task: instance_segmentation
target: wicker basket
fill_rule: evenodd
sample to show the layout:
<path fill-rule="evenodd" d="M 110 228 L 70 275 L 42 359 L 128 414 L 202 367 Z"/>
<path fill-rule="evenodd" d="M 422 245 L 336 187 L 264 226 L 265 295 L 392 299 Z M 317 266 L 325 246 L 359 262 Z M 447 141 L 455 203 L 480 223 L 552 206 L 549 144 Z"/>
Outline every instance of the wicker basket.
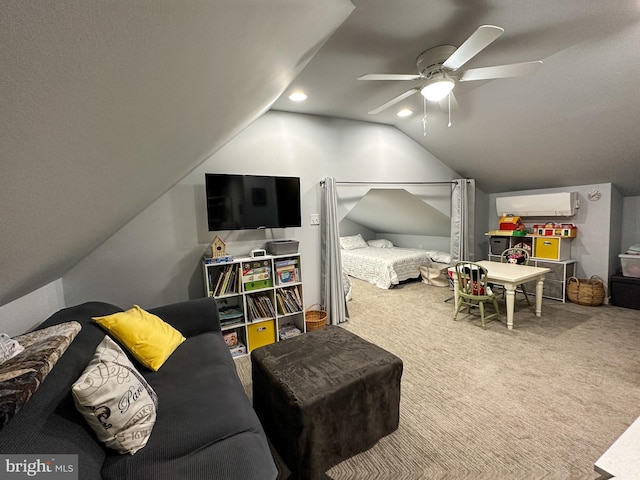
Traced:
<path fill-rule="evenodd" d="M 327 317 L 327 313 L 320 309 L 320 304 L 314 304 L 309 307 L 305 310 L 306 328 L 307 332 L 321 329 L 326 326 Z M 311 310 L 315 307 L 318 307 L 318 310 Z"/>
<path fill-rule="evenodd" d="M 570 301 L 581 305 L 592 306 L 598 306 L 603 303 L 605 295 L 603 279 L 595 275 L 588 279 L 579 279 L 575 277 L 569 277 L 567 285 L 567 296 Z"/>

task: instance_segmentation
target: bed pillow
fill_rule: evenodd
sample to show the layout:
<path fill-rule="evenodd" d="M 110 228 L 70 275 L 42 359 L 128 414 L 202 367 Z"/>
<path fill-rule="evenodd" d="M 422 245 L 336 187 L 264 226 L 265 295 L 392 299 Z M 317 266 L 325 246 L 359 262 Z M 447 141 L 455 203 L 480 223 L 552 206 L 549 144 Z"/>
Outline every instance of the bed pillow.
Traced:
<path fill-rule="evenodd" d="M 433 262 L 448 264 L 450 263 L 450 258 L 451 258 L 449 253 L 441 251 L 426 251 L 427 255 L 430 257 Z"/>
<path fill-rule="evenodd" d="M 379 248 L 392 248 L 394 244 L 390 241 L 386 239 L 374 239 L 376 240 L 371 240 L 367 242 L 369 246 Z"/>
<path fill-rule="evenodd" d="M 105 316 L 92 318 L 96 322 L 108 332 L 138 360 L 141 364 L 154 371 L 158 370 L 181 343 L 186 340 L 180 332 L 157 316 L 150 313 L 136 305 L 127 311 Z"/>
<path fill-rule="evenodd" d="M 341 247 L 345 250 L 349 250 L 361 248 L 366 248 L 368 243 L 362 238 L 361 234 L 356 234 L 358 235 L 350 236 L 340 237 L 340 241 Z"/>
<path fill-rule="evenodd" d="M 120 347 L 109 336 L 105 336 L 96 349 L 94 356 L 79 378 L 72 386 L 72 390 L 75 406 L 85 419 L 100 441 L 109 447 L 123 454 L 127 453 L 132 455 L 146 445 L 156 420 L 158 400 L 155 392 L 135 368 Z"/>

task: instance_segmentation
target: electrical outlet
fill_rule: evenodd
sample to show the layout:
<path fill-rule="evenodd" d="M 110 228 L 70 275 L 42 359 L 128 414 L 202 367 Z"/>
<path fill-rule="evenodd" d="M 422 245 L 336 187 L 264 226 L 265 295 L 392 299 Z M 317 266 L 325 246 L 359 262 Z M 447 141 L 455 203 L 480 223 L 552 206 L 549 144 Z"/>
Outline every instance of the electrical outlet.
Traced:
<path fill-rule="evenodd" d="M 320 225 L 320 215 L 318 214 L 310 214 L 310 225 Z"/>

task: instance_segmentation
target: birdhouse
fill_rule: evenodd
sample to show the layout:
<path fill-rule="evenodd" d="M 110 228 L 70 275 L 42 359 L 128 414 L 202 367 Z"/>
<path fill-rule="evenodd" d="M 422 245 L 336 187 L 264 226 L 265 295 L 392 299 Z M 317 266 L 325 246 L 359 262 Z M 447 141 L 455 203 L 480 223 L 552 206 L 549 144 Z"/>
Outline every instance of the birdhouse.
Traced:
<path fill-rule="evenodd" d="M 226 245 L 224 241 L 218 236 L 216 236 L 211 244 L 212 257 L 214 258 L 226 256 Z"/>

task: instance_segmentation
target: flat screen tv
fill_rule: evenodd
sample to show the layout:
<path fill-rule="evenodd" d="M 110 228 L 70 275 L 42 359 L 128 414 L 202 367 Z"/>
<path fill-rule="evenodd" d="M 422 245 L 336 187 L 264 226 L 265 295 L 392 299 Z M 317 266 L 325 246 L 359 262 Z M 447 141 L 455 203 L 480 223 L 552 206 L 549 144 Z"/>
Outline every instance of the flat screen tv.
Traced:
<path fill-rule="evenodd" d="M 209 231 L 273 228 L 301 227 L 300 196 L 300 179 L 296 177 L 286 177 L 205 173 L 205 179 L 208 223 Z"/>

